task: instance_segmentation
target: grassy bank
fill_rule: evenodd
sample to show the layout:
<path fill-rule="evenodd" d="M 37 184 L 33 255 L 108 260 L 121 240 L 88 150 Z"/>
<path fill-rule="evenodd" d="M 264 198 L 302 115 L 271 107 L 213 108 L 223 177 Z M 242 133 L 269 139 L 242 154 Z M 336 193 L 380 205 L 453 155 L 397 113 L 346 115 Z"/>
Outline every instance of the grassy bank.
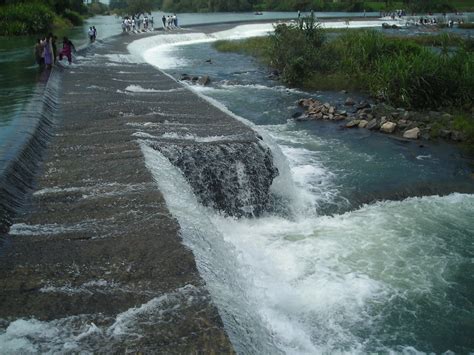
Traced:
<path fill-rule="evenodd" d="M 280 79 L 290 86 L 319 90 L 332 90 L 355 89 L 364 90 L 369 94 L 396 107 L 402 107 L 412 110 L 446 110 L 450 112 L 460 112 L 457 124 L 474 142 L 474 125 L 471 114 L 474 93 L 474 56 L 472 40 L 446 34 L 414 38 L 387 36 L 375 30 L 349 30 L 328 41 L 328 32 L 322 29 L 315 22 L 307 22 L 301 26 L 279 25 L 272 36 L 232 42 L 220 41 L 214 45 L 219 50 L 232 51 L 256 56 L 263 62 L 281 73 Z"/>

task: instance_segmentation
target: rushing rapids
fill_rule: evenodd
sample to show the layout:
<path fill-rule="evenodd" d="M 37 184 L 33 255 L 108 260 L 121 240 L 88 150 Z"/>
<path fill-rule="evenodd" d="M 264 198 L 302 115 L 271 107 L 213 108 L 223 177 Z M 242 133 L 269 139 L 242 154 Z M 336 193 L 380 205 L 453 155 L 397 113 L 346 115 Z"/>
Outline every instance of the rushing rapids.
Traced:
<path fill-rule="evenodd" d="M 213 34 L 192 34 L 153 37 L 132 42 L 126 55 L 122 48 L 105 46 L 93 56 L 86 56 L 66 75 L 73 80 L 64 99 L 68 105 L 84 96 L 80 109 L 98 107 L 93 118 L 85 115 L 68 123 L 65 132 L 55 138 L 62 148 L 54 151 L 47 170 L 55 177 L 33 196 L 36 213 L 12 227 L 19 263 L 0 268 L 5 292 L 0 303 L 0 345 L 9 351 L 95 352 L 155 350 L 189 352 L 198 348 L 220 352 L 229 351 L 228 335 L 235 350 L 241 354 L 408 352 L 473 351 L 470 303 L 474 281 L 470 274 L 473 200 L 469 161 L 450 146 L 420 146 L 353 131 L 340 131 L 337 126 L 295 124 L 289 119 L 295 100 L 312 94 L 323 100 L 344 100 L 338 93 L 306 93 L 287 89 L 267 80 L 265 70 L 243 56 L 216 53 L 207 43 L 218 38 L 235 38 L 268 31 L 268 25 Z M 146 65 L 143 59 L 177 78 L 184 72 L 212 76 L 212 86 L 192 88 L 205 102 L 177 83 Z M 438 180 L 446 184 L 448 196 L 430 196 L 384 201 L 394 191 L 412 191 L 416 183 L 426 186 Z M 73 214 L 61 211 L 71 202 L 79 203 Z M 459 183 L 466 187 L 466 194 L 454 193 Z M 17 279 L 28 287 L 19 291 L 14 288 Z M 179 249 L 178 231 L 186 248 Z M 96 106 L 107 95 L 108 103 Z M 50 274 L 59 267 L 64 274 Z M 46 224 L 42 210 L 49 212 Z M 213 65 L 203 64 L 211 56 Z M 205 283 L 196 275 L 196 266 Z"/>

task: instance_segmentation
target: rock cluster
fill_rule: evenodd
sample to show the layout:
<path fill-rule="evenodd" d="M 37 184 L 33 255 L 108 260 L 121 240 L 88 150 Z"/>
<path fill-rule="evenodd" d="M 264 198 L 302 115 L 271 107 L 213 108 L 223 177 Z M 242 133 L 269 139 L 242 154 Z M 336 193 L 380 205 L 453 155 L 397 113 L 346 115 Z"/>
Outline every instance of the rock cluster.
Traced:
<path fill-rule="evenodd" d="M 297 121 L 316 120 L 341 121 L 345 119 L 344 128 L 360 128 L 390 134 L 401 136 L 406 139 L 430 139 L 434 135 L 438 136 L 445 139 L 456 141 L 464 141 L 465 137 L 462 132 L 450 129 L 453 118 L 451 114 L 432 111 L 428 112 L 421 112 L 409 111 L 402 108 L 395 108 L 384 103 L 372 104 L 366 101 L 362 101 L 358 103 L 353 99 L 349 97 L 345 101 L 343 106 L 339 108 L 328 103 L 323 103 L 320 101 L 312 98 L 302 99 L 298 101 L 298 106 L 304 109 L 303 113 L 293 116 Z"/>
<path fill-rule="evenodd" d="M 196 84 L 204 86 L 210 84 L 211 80 L 209 76 L 208 75 L 198 76 L 194 76 L 186 74 L 182 74 L 179 80 L 182 81 L 187 81 L 193 84 Z"/>

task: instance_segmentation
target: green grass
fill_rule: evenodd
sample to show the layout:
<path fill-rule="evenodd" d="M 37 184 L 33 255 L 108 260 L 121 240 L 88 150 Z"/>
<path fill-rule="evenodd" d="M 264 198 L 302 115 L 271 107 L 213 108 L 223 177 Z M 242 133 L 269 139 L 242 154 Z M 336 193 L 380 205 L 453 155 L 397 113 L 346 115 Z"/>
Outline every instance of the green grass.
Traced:
<path fill-rule="evenodd" d="M 235 42 L 221 41 L 214 46 L 220 50 L 231 51 L 253 55 L 259 58 L 282 73 L 282 80 L 288 85 L 313 89 L 326 90 L 356 89 L 365 90 L 378 97 L 383 97 L 392 105 L 415 109 L 431 109 L 461 107 L 472 107 L 474 92 L 474 55 L 472 41 L 449 35 L 427 36 L 414 39 L 394 36 L 388 37 L 379 32 L 371 30 L 352 30 L 344 32 L 331 41 L 326 39 L 326 32 L 317 27 L 310 30 L 289 26 L 279 26 L 273 36 Z M 435 52 L 426 46 L 439 46 L 439 52 Z"/>
<path fill-rule="evenodd" d="M 453 128 L 464 133 L 467 137 L 467 141 L 470 143 L 474 143 L 474 119 L 472 115 L 470 116 L 467 114 L 463 113 L 459 113 L 455 115 L 453 123 Z"/>
<path fill-rule="evenodd" d="M 240 40 L 234 41 L 223 40 L 217 41 L 213 43 L 213 47 L 222 52 L 232 52 L 249 55 L 256 57 L 260 60 L 265 63 L 269 63 L 269 59 L 268 55 L 270 43 L 271 43 L 268 37 L 255 37 L 244 40 Z"/>

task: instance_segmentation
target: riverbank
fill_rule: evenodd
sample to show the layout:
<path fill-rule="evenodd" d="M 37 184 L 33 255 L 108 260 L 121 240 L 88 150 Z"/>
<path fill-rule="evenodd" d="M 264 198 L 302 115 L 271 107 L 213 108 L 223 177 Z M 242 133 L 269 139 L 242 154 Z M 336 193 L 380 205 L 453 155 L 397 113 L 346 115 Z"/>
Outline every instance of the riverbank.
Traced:
<path fill-rule="evenodd" d="M 472 144 L 474 140 L 474 122 L 472 118 L 472 88 L 470 84 L 473 73 L 469 64 L 472 60 L 472 44 L 470 39 L 446 33 L 441 35 L 416 38 L 388 35 L 372 30 L 340 30 L 335 34 L 322 28 L 326 23 L 317 23 L 314 18 L 305 18 L 300 25 L 280 25 L 273 36 L 255 38 L 237 42 L 227 41 L 216 42 L 215 46 L 218 50 L 242 53 L 254 56 L 270 68 L 276 68 L 270 76 L 289 86 L 309 90 L 326 90 L 364 92 L 377 106 L 375 110 L 381 112 L 378 118 L 384 121 L 397 109 L 404 116 L 398 124 L 404 134 L 405 130 L 417 129 L 416 137 L 447 138 Z M 343 115 L 339 115 L 329 102 L 324 104 L 328 107 L 320 113 L 323 103 L 303 105 L 311 110 L 304 117 L 309 118 L 337 120 L 346 115 L 346 110 L 342 109 Z M 352 117 L 353 121 L 363 121 L 360 125 L 365 127 L 366 119 L 373 120 L 371 106 L 367 103 L 349 102 L 348 107 L 359 103 L 359 110 L 365 109 Z M 395 133 L 397 125 L 389 121 L 391 128 L 386 133 Z M 373 123 L 368 126 L 380 128 L 385 122 L 379 124 Z M 359 122 L 350 122 L 349 127 L 359 126 Z M 417 126 L 412 124 L 413 120 L 424 121 Z"/>
<path fill-rule="evenodd" d="M 60 78 L 57 119 L 46 153 L 42 171 L 26 209 L 16 218 L 2 247 L 0 279 L 1 348 L 8 351 L 115 351 L 206 352 L 233 353 L 232 348 L 219 315 L 199 274 L 192 252 L 182 244 L 179 225 L 171 214 L 145 163 L 142 151 L 149 149 L 160 151 L 172 160 L 175 153 L 187 151 L 190 157 L 205 150 L 232 150 L 233 157 L 254 147 L 259 151 L 259 140 L 254 132 L 199 98 L 174 81 L 147 64 L 133 64 L 128 61 L 126 46 L 133 38 L 129 36 L 120 36 L 99 47 L 91 47 L 80 55 L 76 64 L 55 72 Z M 197 137 L 213 132 L 223 139 L 210 141 L 190 140 L 176 132 L 177 127 Z M 230 202 L 211 198 L 206 202 L 232 211 Z M 258 186 L 262 194 L 266 194 L 264 186 Z M 185 173 L 193 176 L 193 167 Z M 36 329 L 42 329 L 41 337 Z"/>

